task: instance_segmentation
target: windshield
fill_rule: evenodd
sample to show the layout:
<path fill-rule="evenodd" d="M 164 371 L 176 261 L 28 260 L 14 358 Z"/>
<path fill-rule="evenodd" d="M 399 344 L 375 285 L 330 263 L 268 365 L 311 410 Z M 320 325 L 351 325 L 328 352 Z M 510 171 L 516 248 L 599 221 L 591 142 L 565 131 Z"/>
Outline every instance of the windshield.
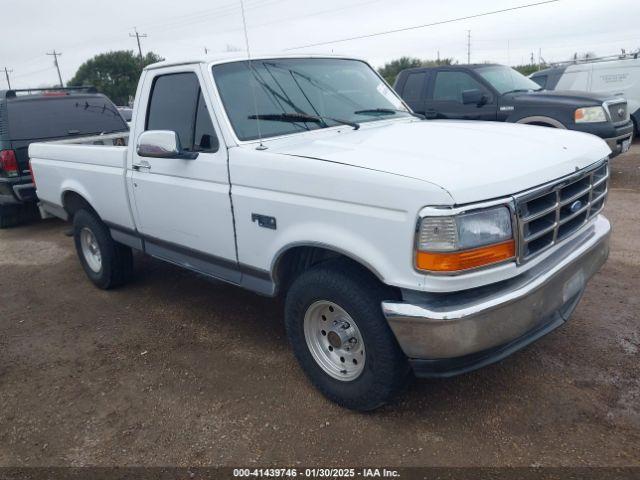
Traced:
<path fill-rule="evenodd" d="M 531 80 L 512 68 L 505 66 L 488 66 L 479 68 L 476 71 L 501 94 L 516 91 L 521 91 L 540 90 L 541 88 L 538 84 Z"/>
<path fill-rule="evenodd" d="M 259 133 L 264 138 L 335 126 L 345 122 L 360 123 L 398 116 L 407 117 L 410 113 L 396 95 L 366 63 L 356 60 L 309 58 L 305 59 L 282 59 L 252 60 L 250 69 L 248 60 L 213 66 L 214 77 L 223 103 L 238 138 L 243 141 L 259 139 Z M 313 121 L 305 121 L 304 116 L 317 118 Z"/>

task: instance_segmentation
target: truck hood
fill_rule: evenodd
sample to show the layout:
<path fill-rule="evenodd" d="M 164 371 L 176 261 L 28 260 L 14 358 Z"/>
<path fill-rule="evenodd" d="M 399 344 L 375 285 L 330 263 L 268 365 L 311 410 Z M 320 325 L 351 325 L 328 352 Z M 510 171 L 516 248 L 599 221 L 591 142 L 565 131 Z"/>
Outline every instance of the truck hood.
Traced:
<path fill-rule="evenodd" d="M 554 90 L 538 90 L 540 91 L 522 92 L 516 92 L 505 94 L 503 98 L 515 103 L 527 104 L 531 104 L 539 106 L 544 105 L 565 105 L 578 107 L 603 105 L 601 104 L 607 100 L 621 99 L 617 97 L 608 94 L 580 91 Z"/>
<path fill-rule="evenodd" d="M 586 167 L 608 156 L 611 151 L 603 140 L 589 134 L 545 127 L 489 122 L 451 121 L 395 121 L 364 125 L 359 131 L 350 129 L 318 131 L 268 141 L 269 152 L 334 162 L 422 180 L 439 186 L 448 191 L 458 205 L 511 195 L 551 181 Z"/>

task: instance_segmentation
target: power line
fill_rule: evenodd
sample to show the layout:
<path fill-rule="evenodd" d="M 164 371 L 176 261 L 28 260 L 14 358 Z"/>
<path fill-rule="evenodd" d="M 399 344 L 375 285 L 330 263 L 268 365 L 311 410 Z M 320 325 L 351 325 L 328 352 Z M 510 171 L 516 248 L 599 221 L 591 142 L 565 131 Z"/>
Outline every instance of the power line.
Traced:
<path fill-rule="evenodd" d="M 64 86 L 60 70 L 58 59 L 58 57 L 62 55 L 62 53 L 58 52 L 55 51 L 55 49 L 50 53 L 46 53 L 46 55 L 53 56 L 54 58 L 54 64 L 57 70 L 60 86 L 60 87 L 64 87 Z"/>
<path fill-rule="evenodd" d="M 11 89 L 11 86 L 9 74 L 13 72 L 13 70 L 9 69 L 6 67 L 4 67 L 4 71 L 5 73 L 6 79 L 8 86 L 9 89 Z"/>
<path fill-rule="evenodd" d="M 129 37 L 134 37 L 136 38 L 139 52 L 140 64 L 142 65 L 144 61 L 141 46 L 140 38 L 147 38 L 147 34 L 141 34 L 138 32 L 136 27 L 134 27 L 134 34 L 129 33 Z"/>
<path fill-rule="evenodd" d="M 287 51 L 339 43 L 355 40 L 385 35 L 424 28 L 444 24 L 502 13 L 556 2 L 561 0 L 546 0 L 544 1 L 497 10 L 475 14 L 467 16 L 444 20 L 431 23 L 406 27 L 385 31 L 345 38 L 329 41 L 321 42 L 288 48 Z"/>
<path fill-rule="evenodd" d="M 241 10 L 236 1 L 232 4 L 221 5 L 213 9 L 209 9 L 193 12 L 193 13 L 172 18 L 170 22 L 163 20 L 158 20 L 141 24 L 143 28 L 154 31 L 160 29 L 163 31 L 169 28 L 180 27 L 190 25 L 196 23 L 208 22 L 211 20 L 207 17 L 215 16 L 216 19 L 233 15 L 241 15 Z M 253 2 L 247 1 L 245 6 L 247 11 L 272 5 L 274 3 L 279 3 L 286 0 L 253 0 Z"/>
<path fill-rule="evenodd" d="M 37 74 L 42 73 L 51 69 L 51 66 L 47 66 L 47 67 L 34 71 L 27 72 L 14 75 L 13 74 L 13 78 L 25 77 Z"/>
<path fill-rule="evenodd" d="M 328 9 L 307 13 L 306 14 L 280 18 L 266 22 L 249 25 L 250 29 L 254 29 L 284 22 L 322 15 L 329 13 L 333 13 L 344 10 L 356 8 L 369 4 L 381 2 L 385 0 L 368 0 L 363 2 L 354 4 L 347 5 L 340 7 Z M 242 27 L 237 28 L 233 28 L 221 30 L 216 29 L 216 34 L 243 31 Z"/>

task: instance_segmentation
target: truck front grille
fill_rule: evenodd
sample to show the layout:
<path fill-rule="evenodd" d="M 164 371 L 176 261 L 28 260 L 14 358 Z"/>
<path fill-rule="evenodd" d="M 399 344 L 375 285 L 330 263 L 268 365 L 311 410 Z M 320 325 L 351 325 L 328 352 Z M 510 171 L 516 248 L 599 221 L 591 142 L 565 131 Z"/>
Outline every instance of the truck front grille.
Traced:
<path fill-rule="evenodd" d="M 605 102 L 604 106 L 608 113 L 610 117 L 613 124 L 617 126 L 625 124 L 629 122 L 630 118 L 627 102 L 623 100 L 618 100 L 620 101 Z"/>
<path fill-rule="evenodd" d="M 603 209 L 608 191 L 609 168 L 607 160 L 594 168 L 572 175 L 552 184 L 516 196 L 516 208 L 518 223 L 519 245 L 518 259 L 520 263 L 526 262 L 569 237 Z"/>

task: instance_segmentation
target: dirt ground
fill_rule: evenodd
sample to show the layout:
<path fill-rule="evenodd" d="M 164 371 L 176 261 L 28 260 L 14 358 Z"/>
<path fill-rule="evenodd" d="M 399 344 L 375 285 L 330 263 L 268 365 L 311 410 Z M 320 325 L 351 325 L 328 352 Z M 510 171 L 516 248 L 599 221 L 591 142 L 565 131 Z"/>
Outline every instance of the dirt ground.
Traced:
<path fill-rule="evenodd" d="M 640 143 L 631 152 L 613 161 L 611 191 L 606 212 L 614 226 L 610 261 L 589 285 L 586 296 L 568 324 L 501 363 L 451 380 L 415 381 L 396 403 L 370 414 L 351 413 L 328 402 L 311 387 L 296 364 L 285 339 L 281 304 L 147 258 L 136 258 L 136 281 L 112 293 L 96 290 L 84 276 L 62 222 L 50 220 L 0 232 L 0 466 L 170 465 L 283 466 L 393 465 L 400 466 L 640 466 Z"/>

